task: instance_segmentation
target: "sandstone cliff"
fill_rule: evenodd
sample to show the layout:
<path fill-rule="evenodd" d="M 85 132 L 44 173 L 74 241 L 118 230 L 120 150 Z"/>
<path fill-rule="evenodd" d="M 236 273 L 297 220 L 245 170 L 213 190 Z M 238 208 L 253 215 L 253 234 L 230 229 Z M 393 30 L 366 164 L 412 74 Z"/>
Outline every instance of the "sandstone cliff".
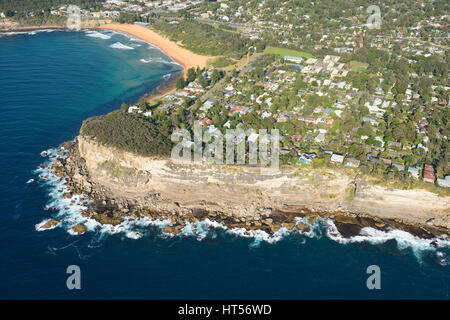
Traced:
<path fill-rule="evenodd" d="M 140 156 L 102 145 L 86 137 L 79 136 L 76 143 L 70 151 L 68 160 L 63 165 L 75 188 L 102 200 L 103 205 L 110 203 L 117 205 L 125 212 L 144 209 L 178 217 L 193 215 L 215 217 L 219 216 L 236 224 L 242 224 L 254 229 L 282 216 L 281 222 L 285 219 L 300 215 L 325 215 L 333 218 L 345 216 L 358 220 L 358 224 L 365 225 L 364 219 L 370 219 L 380 227 L 391 225 L 419 225 L 417 229 L 423 229 L 422 225 L 448 234 L 450 199 L 441 197 L 425 190 L 394 190 L 368 184 L 351 170 L 312 169 L 301 167 L 282 168 L 278 174 L 269 176 L 260 174 L 260 168 L 248 166 L 223 166 L 203 164 L 185 164 L 175 163 L 168 159 L 157 159 Z"/>

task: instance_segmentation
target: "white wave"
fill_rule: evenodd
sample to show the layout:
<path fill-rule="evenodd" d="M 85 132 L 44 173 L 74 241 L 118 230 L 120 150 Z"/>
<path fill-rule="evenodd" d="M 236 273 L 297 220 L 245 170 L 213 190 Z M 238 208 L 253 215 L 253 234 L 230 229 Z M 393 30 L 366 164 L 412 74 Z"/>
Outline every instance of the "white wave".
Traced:
<path fill-rule="evenodd" d="M 42 30 L 24 31 L 18 31 L 6 32 L 0 33 L 0 37 L 3 36 L 24 35 L 35 35 L 39 33 L 44 33 L 42 32 L 48 33 L 56 31 L 63 31 L 63 29 L 40 29 Z"/>
<path fill-rule="evenodd" d="M 344 238 L 340 233 L 332 220 L 327 220 L 327 236 L 331 239 L 342 244 L 367 242 L 373 244 L 382 244 L 390 240 L 395 240 L 399 250 L 410 248 L 419 259 L 424 251 L 433 251 L 437 248 L 441 248 L 450 247 L 450 240 L 447 236 L 443 236 L 429 239 L 420 238 L 409 233 L 408 232 L 396 229 L 392 229 L 385 231 L 380 230 L 370 227 L 365 227 L 361 229 L 360 234 L 349 238 Z"/>
<path fill-rule="evenodd" d="M 134 50 L 134 48 L 130 46 L 125 45 L 120 42 L 116 42 L 113 44 L 109 46 L 112 48 L 124 50 Z"/>
<path fill-rule="evenodd" d="M 439 249 L 450 248 L 450 239 L 446 236 L 430 239 L 422 239 L 407 232 L 395 229 L 384 231 L 369 227 L 362 228 L 360 234 L 349 238 L 344 238 L 339 232 L 332 220 L 318 219 L 312 224 L 308 223 L 307 219 L 298 217 L 294 220 L 296 224 L 304 224 L 310 227 L 308 231 L 301 231 L 295 227 L 289 231 L 283 227 L 276 232 L 271 234 L 261 230 L 247 230 L 243 228 L 235 228 L 229 229 L 222 223 L 207 219 L 193 223 L 186 222 L 179 236 L 192 236 L 200 241 L 208 237 L 213 238 L 217 235 L 216 231 L 221 230 L 235 236 L 254 239 L 249 246 L 258 247 L 262 242 L 275 243 L 287 236 L 297 234 L 311 238 L 320 238 L 323 230 L 329 239 L 342 244 L 367 242 L 375 245 L 384 243 L 390 240 L 395 240 L 399 250 L 410 248 L 419 260 L 423 252 L 430 251 L 435 251 L 438 262 L 443 265 L 448 263 L 445 256 Z M 70 229 L 79 222 L 86 226 L 88 232 L 99 231 L 99 238 L 107 235 L 122 234 L 131 239 L 138 239 L 144 236 L 149 226 L 157 227 L 163 237 L 171 237 L 176 236 L 164 233 L 164 228 L 172 222 L 168 219 L 162 220 L 145 217 L 139 219 L 127 217 L 119 224 L 115 226 L 107 224 L 103 225 L 94 219 L 81 216 L 82 211 L 88 208 L 90 200 L 80 195 L 73 195 L 71 199 L 63 198 L 63 194 L 70 191 L 65 185 L 66 179 L 55 176 L 49 168 L 61 151 L 66 152 L 64 148 L 51 148 L 46 151 L 49 157 L 49 162 L 45 168 L 37 168 L 34 173 L 46 178 L 42 183 L 49 188 L 49 200 L 44 209 L 56 209 L 56 217 L 60 221 L 59 225 L 70 234 L 76 234 Z M 42 227 L 49 219 L 36 224 L 36 231 L 43 231 Z"/>
<path fill-rule="evenodd" d="M 134 231 L 130 231 L 126 233 L 126 235 L 128 238 L 136 240 L 142 238 L 142 233 Z"/>
<path fill-rule="evenodd" d="M 141 62 L 146 63 L 150 63 L 154 60 L 151 58 L 147 58 L 149 59 L 140 59 Z"/>
<path fill-rule="evenodd" d="M 86 36 L 107 40 L 111 38 L 112 37 L 108 35 L 97 31 L 87 31 L 85 32 Z"/>

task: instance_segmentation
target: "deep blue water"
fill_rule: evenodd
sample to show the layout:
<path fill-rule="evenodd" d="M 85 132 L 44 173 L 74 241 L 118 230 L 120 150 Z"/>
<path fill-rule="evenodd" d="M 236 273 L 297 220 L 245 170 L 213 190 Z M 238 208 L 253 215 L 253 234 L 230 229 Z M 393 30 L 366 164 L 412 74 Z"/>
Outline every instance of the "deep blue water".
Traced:
<path fill-rule="evenodd" d="M 52 201 L 48 194 L 55 189 L 39 180 L 35 170 L 44 160 L 39 153 L 76 136 L 83 119 L 119 108 L 123 101 L 131 102 L 161 83 L 163 74 L 179 71 L 180 67 L 167 62 L 169 58 L 145 43 L 133 41 L 122 35 L 105 32 L 111 38 L 89 37 L 84 33 L 56 31 L 45 33 L 0 36 L 0 169 L 0 253 L 0 298 L 116 298 L 199 299 L 222 298 L 238 299 L 321 298 L 449 298 L 450 276 L 449 249 L 424 250 L 427 246 L 415 239 L 391 240 L 377 244 L 366 242 L 340 244 L 326 236 L 324 226 L 312 237 L 298 234 L 285 236 L 279 242 L 271 243 L 232 235 L 219 228 L 210 230 L 202 241 L 192 236 L 164 237 L 157 226 L 139 229 L 145 235 L 137 240 L 131 239 L 123 232 L 112 235 L 93 230 L 81 236 L 70 235 L 64 226 L 38 233 L 35 226 L 45 219 L 57 216 L 58 212 L 43 209 Z M 375 264 L 381 268 L 381 290 L 368 290 L 366 286 L 366 267 Z M 66 267 L 77 264 L 81 269 L 81 290 L 68 290 L 66 286 Z M 117 42 L 135 49 L 131 50 L 118 49 Z M 26 184 L 31 177 L 35 182 Z"/>

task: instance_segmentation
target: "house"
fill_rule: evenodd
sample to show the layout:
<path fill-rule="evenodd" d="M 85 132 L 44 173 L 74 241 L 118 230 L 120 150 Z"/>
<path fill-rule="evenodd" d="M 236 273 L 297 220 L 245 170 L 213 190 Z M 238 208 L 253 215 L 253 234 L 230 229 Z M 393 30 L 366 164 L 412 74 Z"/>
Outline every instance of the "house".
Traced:
<path fill-rule="evenodd" d="M 437 182 L 439 186 L 448 188 L 449 186 L 450 188 L 450 175 L 448 175 L 444 178 L 446 179 L 437 179 Z"/>
<path fill-rule="evenodd" d="M 434 169 L 432 165 L 425 164 L 427 165 L 424 166 L 423 179 L 426 182 L 434 183 L 435 180 Z"/>
<path fill-rule="evenodd" d="M 393 163 L 392 166 L 398 169 L 400 172 L 404 172 L 405 168 L 406 167 L 402 164 L 397 163 Z"/>
<path fill-rule="evenodd" d="M 314 153 L 303 153 L 299 159 L 302 162 L 306 164 L 308 164 L 312 162 L 316 157 L 316 154 Z"/>
<path fill-rule="evenodd" d="M 229 117 L 230 116 L 234 114 L 240 113 L 243 108 L 243 106 L 236 106 L 232 108 L 228 113 Z"/>
<path fill-rule="evenodd" d="M 419 179 L 420 169 L 419 167 L 408 166 L 408 173 L 413 177 L 416 179 Z"/>
<path fill-rule="evenodd" d="M 205 125 L 209 125 L 213 123 L 212 122 L 209 118 L 205 117 L 204 119 L 200 121 L 200 122 L 203 128 Z"/>
<path fill-rule="evenodd" d="M 203 103 L 202 108 L 201 106 L 200 110 L 206 112 L 211 108 L 212 108 L 215 102 L 214 100 L 207 100 L 207 101 Z"/>
<path fill-rule="evenodd" d="M 321 143 L 325 141 L 325 135 L 324 133 L 320 133 L 316 136 L 315 141 L 316 142 Z"/>
<path fill-rule="evenodd" d="M 330 161 L 335 164 L 342 164 L 344 160 L 344 156 L 339 154 L 333 154 L 331 157 Z"/>
<path fill-rule="evenodd" d="M 359 167 L 360 163 L 360 160 L 357 159 L 353 157 L 348 157 L 350 158 L 347 158 L 345 167 L 351 167 L 355 168 Z"/>
<path fill-rule="evenodd" d="M 303 60 L 304 59 L 300 57 L 290 56 L 284 56 L 284 61 L 287 61 L 297 63 L 301 63 Z"/>
<path fill-rule="evenodd" d="M 134 113 L 136 111 L 139 113 L 141 113 L 141 111 L 139 107 L 135 105 L 131 106 L 128 109 L 128 113 Z"/>

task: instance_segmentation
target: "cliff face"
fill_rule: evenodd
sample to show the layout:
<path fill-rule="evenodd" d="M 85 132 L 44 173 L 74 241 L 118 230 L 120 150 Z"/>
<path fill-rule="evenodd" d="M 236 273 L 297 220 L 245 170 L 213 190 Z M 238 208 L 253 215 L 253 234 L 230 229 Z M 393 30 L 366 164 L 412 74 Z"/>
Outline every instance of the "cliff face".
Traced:
<path fill-rule="evenodd" d="M 106 161 L 110 161 L 120 166 L 128 167 L 146 171 L 151 169 L 151 164 L 153 161 L 158 162 L 158 160 L 146 157 L 144 157 L 128 152 L 117 150 L 117 149 L 105 146 L 93 140 L 80 135 L 77 139 L 79 153 L 85 160 L 88 168 L 96 168 L 100 164 Z M 163 162 L 160 159 L 159 162 Z"/>
<path fill-rule="evenodd" d="M 276 210 L 298 212 L 304 209 L 319 212 L 326 212 L 330 215 L 345 213 L 375 217 L 385 220 L 397 221 L 449 228 L 449 215 L 450 199 L 440 197 L 425 190 L 394 190 L 368 184 L 355 177 L 354 171 L 342 170 L 299 168 L 290 167 L 273 176 L 260 175 L 260 168 L 245 166 L 224 166 L 201 164 L 182 164 L 174 163 L 169 159 L 156 159 L 137 155 L 102 145 L 86 137 L 78 136 L 77 151 L 85 163 L 90 183 L 114 199 L 131 202 L 138 206 L 169 212 L 186 212 L 194 210 L 203 210 L 209 212 L 220 212 L 230 216 L 256 220 L 269 216 Z M 74 180 L 81 184 L 84 179 L 75 173 Z"/>
<path fill-rule="evenodd" d="M 387 232 L 391 226 L 422 237 L 430 237 L 434 235 L 449 234 L 449 200 L 422 190 L 390 190 L 377 186 L 372 186 L 357 178 L 354 171 L 343 169 L 316 169 L 290 166 L 271 176 L 260 174 L 260 168 L 247 166 L 224 166 L 201 164 L 179 164 L 167 159 L 156 159 L 140 156 L 102 145 L 91 139 L 79 135 L 77 142 L 64 144 L 68 157 L 59 157 L 51 167 L 57 176 L 66 178 L 69 193 L 63 195 L 70 198 L 72 194 L 81 193 L 93 200 L 91 207 L 81 214 L 105 224 L 118 225 L 126 219 L 146 217 L 162 220 L 171 219 L 171 224 L 166 231 L 177 234 L 187 222 L 194 222 L 208 218 L 232 228 L 237 227 L 249 230 L 263 230 L 270 233 L 278 231 L 282 226 L 288 229 L 296 228 L 302 231 L 308 230 L 309 226 L 294 220 L 295 217 L 306 217 L 308 222 L 318 217 L 332 218 L 338 230 L 344 237 L 357 235 L 363 227 L 370 226 Z"/>
<path fill-rule="evenodd" d="M 173 163 L 170 159 L 156 159 L 137 155 L 101 145 L 81 135 L 78 139 L 78 148 L 80 156 L 86 161 L 86 166 L 94 182 L 107 187 L 113 196 L 122 196 L 126 194 L 128 198 L 141 202 L 148 193 L 156 193 L 161 195 L 166 201 L 185 206 L 199 206 L 207 204 L 209 209 L 223 211 L 232 211 L 237 215 L 253 215 L 260 210 L 268 208 L 291 208 L 312 205 L 319 210 L 330 209 L 337 209 L 341 199 L 338 195 L 344 195 L 347 187 L 353 185 L 351 177 L 342 175 L 332 180 L 318 172 L 309 172 L 299 176 L 298 170 L 285 170 L 276 175 L 270 176 L 260 175 L 260 169 L 255 167 L 233 166 L 221 166 Z"/>

